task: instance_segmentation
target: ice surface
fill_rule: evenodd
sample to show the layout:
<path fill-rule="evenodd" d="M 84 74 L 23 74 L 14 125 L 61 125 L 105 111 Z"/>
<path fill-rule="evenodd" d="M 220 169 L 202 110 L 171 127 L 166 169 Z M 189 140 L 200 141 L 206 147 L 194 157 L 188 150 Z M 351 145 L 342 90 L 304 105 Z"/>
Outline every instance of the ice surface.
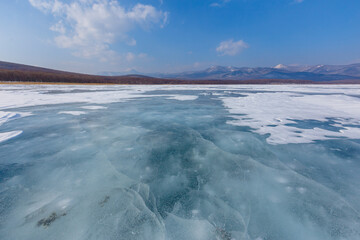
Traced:
<path fill-rule="evenodd" d="M 0 239 L 85 239 L 214 239 L 325 240 L 360 239 L 360 143 L 359 86 L 250 86 L 106 86 L 0 85 Z"/>

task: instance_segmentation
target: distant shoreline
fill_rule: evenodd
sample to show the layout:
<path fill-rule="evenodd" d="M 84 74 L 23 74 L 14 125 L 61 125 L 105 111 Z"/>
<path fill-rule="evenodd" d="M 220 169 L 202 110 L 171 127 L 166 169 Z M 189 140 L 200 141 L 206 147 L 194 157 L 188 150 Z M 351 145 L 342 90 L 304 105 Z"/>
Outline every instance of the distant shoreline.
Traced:
<path fill-rule="evenodd" d="M 359 83 L 345 83 L 347 82 L 341 83 L 322 82 L 300 83 L 248 83 L 250 82 L 242 83 L 235 83 L 231 84 L 227 83 L 228 84 L 219 83 L 195 84 L 197 83 L 191 84 L 175 84 L 163 83 L 151 84 L 139 84 L 111 83 L 83 83 L 51 82 L 32 82 L 22 81 L 24 82 L 18 81 L 0 81 L 0 85 L 85 85 L 95 86 L 104 85 L 122 85 L 126 86 L 137 85 L 171 85 L 205 85 L 203 86 L 210 85 L 360 85 L 360 80 Z"/>
<path fill-rule="evenodd" d="M 241 84 L 308 84 L 315 83 L 314 81 L 302 80 L 280 79 L 267 79 L 245 80 L 199 80 L 175 79 L 157 78 L 139 75 L 113 76 L 103 76 L 74 73 L 60 72 L 50 72 L 39 70 L 6 70 L 0 69 L 0 82 L 15 82 L 39 84 L 43 83 L 54 84 L 110 84 L 133 85 L 218 85 Z"/>
<path fill-rule="evenodd" d="M 131 84 L 125 84 L 107 83 L 75 83 L 57 82 L 37 82 L 13 81 L 0 81 L 0 85 L 133 85 Z"/>
<path fill-rule="evenodd" d="M 346 78 L 346 76 L 337 80 L 316 80 L 309 78 L 311 80 L 302 79 L 285 78 L 278 78 L 274 77 L 273 79 L 263 78 L 250 78 L 246 80 L 231 80 L 224 78 L 204 78 L 198 79 L 178 78 L 160 78 L 141 75 L 104 76 L 62 71 L 13 63 L 5 62 L 0 62 L 0 82 L 3 84 L 18 84 L 39 85 L 43 84 L 62 85 L 245 85 L 252 84 L 275 85 L 292 84 L 305 85 L 332 84 L 360 84 L 360 78 Z"/>

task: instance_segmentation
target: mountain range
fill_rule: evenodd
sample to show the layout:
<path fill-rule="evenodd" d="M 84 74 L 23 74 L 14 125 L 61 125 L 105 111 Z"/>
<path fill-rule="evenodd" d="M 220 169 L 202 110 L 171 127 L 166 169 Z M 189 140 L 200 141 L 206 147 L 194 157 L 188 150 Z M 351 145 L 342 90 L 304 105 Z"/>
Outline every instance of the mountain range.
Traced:
<path fill-rule="evenodd" d="M 105 72 L 96 75 L 82 74 L 62 71 L 32 66 L 0 61 L 0 81 L 49 82 L 88 83 L 104 83 L 127 84 L 247 84 L 251 83 L 258 84 L 283 83 L 297 83 L 301 84 L 310 83 L 360 83 L 360 64 L 340 65 L 317 65 L 313 66 L 287 65 L 280 64 L 273 67 L 257 67 L 253 68 L 247 67 L 235 67 L 213 66 L 201 71 L 192 71 L 177 73 L 152 73 L 144 74 L 133 70 L 121 73 Z"/>
<path fill-rule="evenodd" d="M 357 64 L 343 65 L 318 65 L 312 66 L 290 65 L 286 65 L 280 64 L 274 67 L 257 67 L 253 68 L 247 67 L 235 67 L 213 66 L 201 71 L 191 71 L 179 73 L 167 74 L 146 74 L 155 77 L 195 80 L 239 80 L 262 79 L 287 79 L 300 80 L 323 81 L 348 80 L 360 79 L 360 63 Z"/>

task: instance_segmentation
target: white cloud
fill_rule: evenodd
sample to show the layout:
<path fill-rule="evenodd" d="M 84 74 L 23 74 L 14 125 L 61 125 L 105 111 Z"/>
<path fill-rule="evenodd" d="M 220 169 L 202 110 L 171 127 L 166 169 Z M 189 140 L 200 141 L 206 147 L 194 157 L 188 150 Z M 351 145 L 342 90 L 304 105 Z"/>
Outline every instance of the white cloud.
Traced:
<path fill-rule="evenodd" d="M 134 54 L 130 52 L 128 54 L 127 52 L 126 58 L 128 62 L 130 62 L 134 60 L 135 58 L 135 54 Z"/>
<path fill-rule="evenodd" d="M 136 40 L 128 35 L 130 31 L 137 27 L 149 30 L 152 26 L 157 25 L 163 27 L 167 20 L 168 13 L 157 9 L 151 5 L 137 4 L 131 8 L 127 9 L 119 4 L 117 0 L 73 0 L 69 3 L 61 0 L 29 0 L 31 5 L 45 13 L 51 14 L 59 21 L 49 29 L 60 34 L 54 39 L 58 47 L 73 49 L 75 55 L 88 58 L 98 58 L 103 61 L 107 59 L 112 58 L 116 55 L 115 51 L 111 50 L 111 45 L 117 41 L 121 41 L 131 46 L 136 45 Z"/>
<path fill-rule="evenodd" d="M 50 31 L 51 30 L 55 32 L 57 32 L 61 34 L 65 34 L 66 33 L 66 29 L 62 21 L 60 21 L 54 25 L 50 27 Z"/>
<path fill-rule="evenodd" d="M 216 3 L 211 3 L 210 6 L 213 7 L 221 7 L 220 3 L 214 2 Z"/>
<path fill-rule="evenodd" d="M 210 6 L 213 7 L 221 7 L 225 5 L 225 4 L 230 2 L 232 0 L 219 0 L 221 1 L 211 3 Z"/>
<path fill-rule="evenodd" d="M 143 53 L 137 54 L 131 53 L 133 52 L 129 52 L 125 55 L 125 60 L 126 58 L 127 62 L 132 62 L 136 60 L 143 60 L 147 59 L 148 55 L 147 57 L 147 54 Z"/>
<path fill-rule="evenodd" d="M 231 40 L 223 41 L 222 41 L 216 49 L 216 50 L 219 54 L 223 56 L 225 55 L 234 56 L 238 54 L 244 49 L 248 48 L 249 47 L 248 44 L 243 41 L 244 40 L 235 41 L 235 43 L 233 39 L 229 39 Z"/>

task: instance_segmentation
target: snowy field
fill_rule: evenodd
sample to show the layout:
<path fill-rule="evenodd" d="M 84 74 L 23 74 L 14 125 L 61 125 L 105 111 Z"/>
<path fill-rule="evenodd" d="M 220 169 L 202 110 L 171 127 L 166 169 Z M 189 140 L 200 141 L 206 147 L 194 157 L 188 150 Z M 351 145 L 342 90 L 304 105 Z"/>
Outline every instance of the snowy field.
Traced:
<path fill-rule="evenodd" d="M 252 85 L 230 86 L 98 86 L 34 85 L 0 85 L 0 239 L 18 240 L 27 239 L 48 240 L 162 239 L 211 240 L 249 239 L 258 240 L 303 240 L 360 239 L 360 86 L 344 85 Z"/>

